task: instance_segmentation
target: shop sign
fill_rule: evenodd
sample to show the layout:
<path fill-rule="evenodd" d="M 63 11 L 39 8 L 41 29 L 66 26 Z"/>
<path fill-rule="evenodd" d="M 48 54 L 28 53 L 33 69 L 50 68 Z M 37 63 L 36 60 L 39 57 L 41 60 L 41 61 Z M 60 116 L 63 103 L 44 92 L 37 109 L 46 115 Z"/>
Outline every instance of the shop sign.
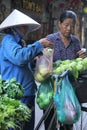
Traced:
<path fill-rule="evenodd" d="M 43 13 L 44 11 L 44 7 L 42 3 L 40 2 L 38 2 L 38 3 L 33 0 L 34 1 L 28 0 L 23 0 L 23 8 L 27 10 L 33 11 L 37 13 Z"/>

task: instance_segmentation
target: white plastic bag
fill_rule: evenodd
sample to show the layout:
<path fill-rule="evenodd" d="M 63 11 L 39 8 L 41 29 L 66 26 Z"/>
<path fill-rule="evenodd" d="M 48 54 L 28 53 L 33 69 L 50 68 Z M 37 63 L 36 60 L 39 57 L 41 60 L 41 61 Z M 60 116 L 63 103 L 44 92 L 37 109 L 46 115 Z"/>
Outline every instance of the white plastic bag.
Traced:
<path fill-rule="evenodd" d="M 43 55 L 41 55 L 41 56 L 37 58 L 35 72 L 34 77 L 35 75 L 35 80 L 39 82 L 41 82 L 45 80 L 51 73 L 52 71 L 53 57 L 53 49 L 49 48 L 45 48 L 43 51 Z"/>

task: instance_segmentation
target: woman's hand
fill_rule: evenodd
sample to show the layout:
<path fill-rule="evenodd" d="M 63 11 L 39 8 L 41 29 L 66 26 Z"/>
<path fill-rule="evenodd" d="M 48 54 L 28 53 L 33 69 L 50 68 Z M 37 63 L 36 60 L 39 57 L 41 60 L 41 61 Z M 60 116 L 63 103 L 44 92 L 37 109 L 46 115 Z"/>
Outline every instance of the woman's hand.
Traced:
<path fill-rule="evenodd" d="M 84 58 L 87 57 L 86 52 L 87 51 L 82 48 L 81 50 L 77 52 L 77 56 L 80 58 Z"/>
<path fill-rule="evenodd" d="M 49 48 L 53 48 L 53 44 L 48 40 L 45 38 L 41 38 L 43 39 L 38 40 L 43 44 L 44 48 L 49 47 Z"/>

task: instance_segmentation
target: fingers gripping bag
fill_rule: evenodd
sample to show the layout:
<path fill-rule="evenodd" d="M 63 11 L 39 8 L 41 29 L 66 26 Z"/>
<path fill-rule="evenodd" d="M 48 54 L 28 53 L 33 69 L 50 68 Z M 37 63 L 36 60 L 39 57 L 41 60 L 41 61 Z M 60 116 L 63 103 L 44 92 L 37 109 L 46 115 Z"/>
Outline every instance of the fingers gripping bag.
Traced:
<path fill-rule="evenodd" d="M 53 93 L 54 95 L 53 88 L 53 84 L 51 76 L 49 77 L 40 84 L 38 89 L 37 94 L 36 101 L 40 109 L 46 109 L 47 107 L 50 103 L 50 102 L 53 98 Z"/>
<path fill-rule="evenodd" d="M 58 81 L 58 77 L 56 75 L 56 86 L 57 84 L 56 94 L 54 96 L 54 101 L 56 109 L 57 117 L 59 122 L 66 124 L 71 124 L 75 123 L 79 120 L 81 113 L 81 109 L 80 104 L 77 98 L 74 90 L 71 83 L 70 82 L 68 77 L 68 73 L 66 76 L 64 76 L 62 80 L 61 81 L 61 82 Z"/>
<path fill-rule="evenodd" d="M 53 57 L 53 49 L 49 48 L 45 48 L 44 50 L 43 48 L 43 55 L 39 56 L 36 61 L 36 65 L 35 72 L 34 76 L 36 81 L 38 82 L 42 82 L 43 81 L 48 77 L 50 76 L 48 75 L 50 75 L 52 71 Z"/>

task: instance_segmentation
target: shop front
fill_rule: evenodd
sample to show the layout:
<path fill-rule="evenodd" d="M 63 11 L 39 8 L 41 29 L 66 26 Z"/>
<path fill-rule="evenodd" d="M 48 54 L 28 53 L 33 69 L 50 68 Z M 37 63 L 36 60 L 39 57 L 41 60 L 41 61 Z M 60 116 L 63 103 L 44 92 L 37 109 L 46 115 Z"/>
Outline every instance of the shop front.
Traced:
<path fill-rule="evenodd" d="M 34 32 L 29 34 L 29 37 L 30 41 L 34 41 L 40 39 L 41 37 L 45 37 L 46 35 L 51 33 L 54 32 L 58 31 L 57 22 L 59 18 L 61 12 L 68 9 L 75 11 L 78 17 L 78 20 L 76 28 L 75 33 L 81 41 L 83 46 L 86 46 L 87 48 L 87 41 L 86 37 L 87 33 L 87 15 L 87 1 L 85 0 L 62 0 L 64 1 L 58 0 L 25 0 L 20 0 L 14 1 L 16 0 L 11 0 L 5 1 L 7 0 L 1 0 L 0 5 L 0 23 L 4 20 L 7 15 L 8 17 L 8 15 L 13 9 L 17 9 L 23 12 L 28 15 L 41 24 L 41 28 Z"/>

